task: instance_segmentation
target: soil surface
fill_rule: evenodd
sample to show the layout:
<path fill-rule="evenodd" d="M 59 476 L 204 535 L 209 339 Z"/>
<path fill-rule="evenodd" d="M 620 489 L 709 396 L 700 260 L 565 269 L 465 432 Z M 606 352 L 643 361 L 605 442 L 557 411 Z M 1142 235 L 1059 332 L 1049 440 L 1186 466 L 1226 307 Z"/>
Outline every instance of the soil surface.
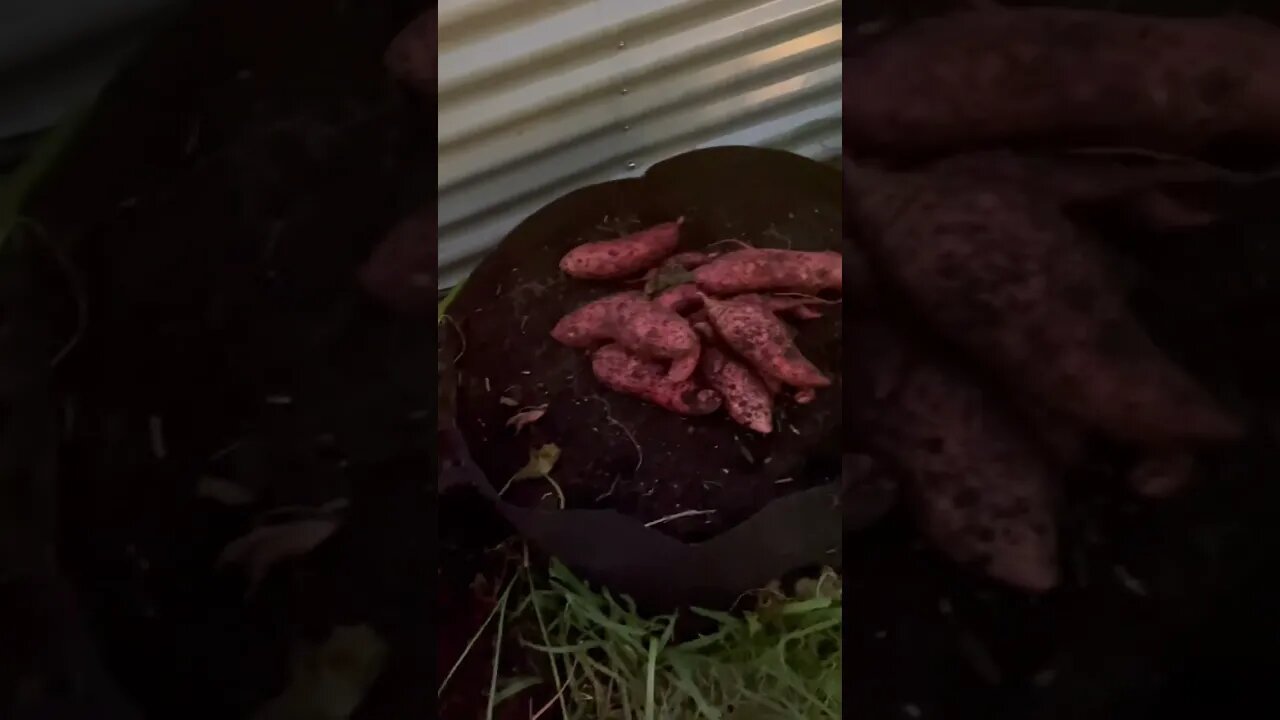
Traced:
<path fill-rule="evenodd" d="M 531 450 L 552 442 L 562 450 L 553 474 L 573 508 L 604 507 L 648 522 L 690 509 L 714 512 L 662 524 L 663 530 L 683 539 L 704 539 L 732 526 L 787 492 L 836 479 L 839 469 L 841 313 L 835 305 L 822 318 L 799 324 L 798 345 L 808 358 L 837 381 L 808 405 L 779 402 L 777 431 L 765 437 L 734 424 L 724 413 L 690 419 L 604 388 L 592 375 L 587 354 L 552 341 L 549 331 L 563 315 L 593 299 L 639 285 L 569 279 L 557 267 L 562 255 L 580 242 L 604 239 L 683 216 L 680 250 L 700 249 L 731 237 L 761 247 L 789 247 L 800 250 L 836 250 L 840 242 L 840 186 L 838 173 L 828 166 L 780 152 L 746 148 L 718 148 L 688 153 L 656 165 L 642 179 L 617 181 L 579 189 L 539 211 L 514 230 L 471 276 L 449 310 L 467 345 L 459 361 L 458 422 L 478 464 L 497 487 L 527 463 Z M 524 505 L 558 502 L 544 481 L 513 484 L 509 500 Z M 506 422 L 519 408 L 546 404 L 546 415 L 517 434 Z"/>
<path fill-rule="evenodd" d="M 432 550 L 436 530 L 430 492 L 433 333 L 422 321 L 398 318 L 357 289 L 356 270 L 387 231 L 429 196 L 429 124 L 424 106 L 391 81 L 381 63 L 386 44 L 423 6 L 416 1 L 370 3 L 232 0 L 204 3 L 169 29 L 104 93 L 66 167 L 29 210 L 52 245 L 31 244 L 34 253 L 60 247 L 72 264 L 88 320 L 82 336 L 54 379 L 60 441 L 58 552 L 110 673 L 150 718 L 239 719 L 282 689 L 295 643 L 325 637 L 334 625 L 369 623 L 391 644 L 390 661 L 359 717 L 430 717 L 430 669 L 434 660 Z M 241 572 L 214 568 L 219 549 L 252 527 L 259 514 L 285 505 L 316 505 L 340 498 L 351 501 L 342 528 L 313 554 L 280 567 L 251 595 Z M 201 477 L 228 479 L 255 495 L 250 505 L 231 507 L 196 494 Z M 47 285 L 59 308 L 50 314 L 63 340 L 74 328 L 75 308 L 63 272 Z"/>

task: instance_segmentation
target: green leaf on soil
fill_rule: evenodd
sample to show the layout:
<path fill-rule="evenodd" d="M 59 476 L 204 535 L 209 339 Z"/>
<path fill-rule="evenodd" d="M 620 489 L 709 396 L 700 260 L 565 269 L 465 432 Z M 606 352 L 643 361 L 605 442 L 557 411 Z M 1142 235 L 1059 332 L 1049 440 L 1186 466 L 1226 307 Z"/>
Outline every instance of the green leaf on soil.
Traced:
<path fill-rule="evenodd" d="M 527 479 L 535 479 L 548 476 L 560 457 L 560 449 L 557 445 L 548 443 L 530 452 L 530 458 L 527 464 L 512 476 L 511 481 L 517 481 Z"/>
<path fill-rule="evenodd" d="M 654 275 L 647 280 L 645 287 L 645 292 L 649 297 L 653 297 L 669 288 L 688 283 L 693 282 L 693 276 L 691 272 L 681 265 L 672 263 L 667 263 L 658 268 Z"/>
<path fill-rule="evenodd" d="M 296 654 L 290 683 L 281 694 L 264 705 L 253 716 L 253 720 L 347 720 L 356 711 L 367 692 L 383 669 L 388 651 L 385 641 L 368 626 L 335 627 L 325 642 L 319 646 L 307 645 Z"/>

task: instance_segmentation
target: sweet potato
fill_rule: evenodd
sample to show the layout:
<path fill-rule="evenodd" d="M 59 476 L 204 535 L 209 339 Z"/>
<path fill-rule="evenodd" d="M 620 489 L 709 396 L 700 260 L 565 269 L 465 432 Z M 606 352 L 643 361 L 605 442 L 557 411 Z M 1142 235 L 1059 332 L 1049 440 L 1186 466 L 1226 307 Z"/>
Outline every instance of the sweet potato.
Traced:
<path fill-rule="evenodd" d="M 726 253 L 693 270 L 694 281 L 704 292 L 720 295 L 730 295 L 766 291 L 785 291 L 814 294 L 826 290 L 839 291 L 842 287 L 842 259 L 840 253 L 831 251 L 810 252 L 775 249 L 757 249 L 753 248 Z"/>
<path fill-rule="evenodd" d="M 1239 422 L 1158 348 L 1125 305 L 1123 296 L 1088 239 L 1064 217 L 1056 204 L 1010 184 L 969 182 L 932 185 L 917 178 L 908 180 L 910 193 L 878 183 L 851 197 L 876 266 L 902 292 L 936 330 L 971 353 L 1013 386 L 1112 438 L 1149 447 L 1235 440 L 1243 432 Z"/>
<path fill-rule="evenodd" d="M 690 380 L 674 381 L 666 377 L 662 364 L 630 352 L 618 343 L 603 346 L 592 354 L 592 368 L 595 375 L 601 382 L 614 391 L 635 396 L 682 415 L 704 415 L 712 413 L 719 409 L 722 401 L 715 391 L 699 387 Z"/>
<path fill-rule="evenodd" d="M 654 302 L 667 309 L 682 315 L 695 311 L 702 306 L 701 294 L 696 285 L 688 282 L 665 290 L 654 298 Z"/>
<path fill-rule="evenodd" d="M 370 257 L 358 271 L 358 283 L 369 293 L 399 312 L 424 314 L 435 305 L 438 296 L 436 278 L 437 261 L 436 220 L 434 206 L 421 208 L 395 225 L 375 249 Z"/>
<path fill-rule="evenodd" d="M 707 382 L 723 399 L 725 408 L 732 419 L 739 424 L 763 434 L 771 433 L 773 429 L 773 395 L 765 384 L 750 367 L 713 346 L 704 349 L 700 366 L 702 374 Z"/>
<path fill-rule="evenodd" d="M 709 253 L 698 251 L 688 251 L 675 254 L 666 261 L 672 265 L 677 265 L 687 270 L 691 270 L 707 263 L 711 261 L 717 255 L 714 253 Z"/>
<path fill-rule="evenodd" d="M 942 552 L 960 564 L 973 565 L 1000 581 L 1031 591 L 1046 591 L 1058 583 L 1054 474 L 1007 405 L 964 369 L 940 362 L 883 325 L 866 325 L 854 328 L 853 347 L 863 389 L 852 398 L 859 419 L 854 423 L 876 454 L 901 471 L 921 529 Z"/>
<path fill-rule="evenodd" d="M 1238 16 L 1202 19 L 1145 17 L 1111 12 L 1048 8 L 1000 9 L 959 12 L 918 21 L 866 44 L 846 58 L 843 65 L 845 150 L 855 154 L 916 154 L 1009 141 L 1088 142 L 1195 150 L 1222 139 L 1274 142 L 1280 139 L 1280 30 L 1267 23 Z"/>
<path fill-rule="evenodd" d="M 645 298 L 643 294 L 634 291 L 613 294 L 584 305 L 563 317 L 552 330 L 552 338 L 571 347 L 586 348 L 609 341 L 616 341 L 629 350 L 648 358 L 672 361 L 671 380 L 685 380 L 696 370 L 700 341 L 686 320 L 674 312 Z"/>
<path fill-rule="evenodd" d="M 747 360 L 763 375 L 768 375 L 787 385 L 799 388 L 828 387 L 832 382 L 798 350 L 790 336 L 787 326 L 768 309 L 758 302 L 738 300 L 720 300 L 703 296 L 711 325 L 730 348 Z"/>
<path fill-rule="evenodd" d="M 953 177 L 962 182 L 973 179 L 983 182 L 997 181 L 1018 184 L 1023 188 L 1043 194 L 1064 205 L 1085 204 L 1108 200 L 1118 197 L 1145 193 L 1162 186 L 1182 184 L 1223 183 L 1243 184 L 1267 179 L 1271 173 L 1242 173 L 1190 158 L 1116 149 L 1096 149 L 1046 155 L 1020 155 L 1007 151 L 988 151 L 954 155 L 931 166 L 932 172 Z"/>
<path fill-rule="evenodd" d="M 438 53 L 436 13 L 434 9 L 420 15 L 394 38 L 384 56 L 384 63 L 393 75 L 424 95 L 435 95 L 437 78 L 437 59 Z"/>
<path fill-rule="evenodd" d="M 586 279 L 615 279 L 628 277 L 655 267 L 665 258 L 673 253 L 679 240 L 679 230 L 684 218 L 680 218 L 675 221 L 660 224 L 617 239 L 585 243 L 568 252 L 561 260 L 560 269 L 572 277 Z"/>
<path fill-rule="evenodd" d="M 810 320 L 822 317 L 822 313 L 814 309 L 813 305 L 822 305 L 833 304 L 837 301 L 830 301 L 815 297 L 772 295 L 765 296 L 756 295 L 774 314 L 785 314 L 799 320 Z M 747 295 L 739 297 L 752 297 Z"/>

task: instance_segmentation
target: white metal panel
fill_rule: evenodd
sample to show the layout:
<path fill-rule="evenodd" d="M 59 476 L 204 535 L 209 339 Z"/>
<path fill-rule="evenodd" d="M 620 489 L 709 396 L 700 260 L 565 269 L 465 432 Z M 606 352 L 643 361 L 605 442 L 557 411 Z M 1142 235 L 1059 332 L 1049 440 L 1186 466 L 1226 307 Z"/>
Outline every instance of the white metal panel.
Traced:
<path fill-rule="evenodd" d="M 563 193 L 588 184 L 642 173 L 648 165 L 699 146 L 746 144 L 781 148 L 820 159 L 832 159 L 840 153 L 841 59 L 841 0 L 443 0 L 439 5 L 439 202 L 441 286 L 452 284 L 523 218 Z"/>

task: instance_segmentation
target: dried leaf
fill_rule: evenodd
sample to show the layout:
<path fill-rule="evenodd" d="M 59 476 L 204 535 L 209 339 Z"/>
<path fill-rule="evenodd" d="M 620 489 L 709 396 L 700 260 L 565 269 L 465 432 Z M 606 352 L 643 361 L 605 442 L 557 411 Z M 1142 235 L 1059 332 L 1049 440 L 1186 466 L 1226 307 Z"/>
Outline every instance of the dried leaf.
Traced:
<path fill-rule="evenodd" d="M 667 263 L 659 267 L 647 281 L 645 287 L 645 293 L 650 297 L 654 297 L 669 288 L 688 283 L 693 282 L 693 274 L 683 266 L 676 263 Z"/>
<path fill-rule="evenodd" d="M 318 516 L 285 523 L 258 527 L 227 545 L 219 556 L 218 565 L 236 564 L 246 566 L 252 592 L 271 569 L 279 562 L 307 554 L 333 534 L 341 522 L 337 516 Z"/>
<path fill-rule="evenodd" d="M 528 424 L 535 422 L 545 415 L 548 406 L 545 404 L 541 405 L 525 408 L 518 412 L 509 419 L 506 424 L 509 427 L 514 425 L 517 434 Z"/>
<path fill-rule="evenodd" d="M 386 642 L 367 625 L 347 627 L 335 627 L 323 645 L 306 647 L 296 655 L 290 683 L 281 694 L 260 708 L 253 716 L 253 720 L 347 720 L 356 710 L 385 665 L 388 650 Z"/>
<path fill-rule="evenodd" d="M 539 448 L 531 452 L 529 462 L 512 477 L 511 481 L 539 478 L 549 475 L 557 462 L 560 455 L 560 448 L 554 444 L 545 444 Z"/>
<path fill-rule="evenodd" d="M 207 476 L 200 478 L 197 483 L 196 492 L 198 497 L 212 500 L 228 506 L 239 506 L 251 504 L 255 498 L 254 493 L 240 485 L 222 478 Z"/>

